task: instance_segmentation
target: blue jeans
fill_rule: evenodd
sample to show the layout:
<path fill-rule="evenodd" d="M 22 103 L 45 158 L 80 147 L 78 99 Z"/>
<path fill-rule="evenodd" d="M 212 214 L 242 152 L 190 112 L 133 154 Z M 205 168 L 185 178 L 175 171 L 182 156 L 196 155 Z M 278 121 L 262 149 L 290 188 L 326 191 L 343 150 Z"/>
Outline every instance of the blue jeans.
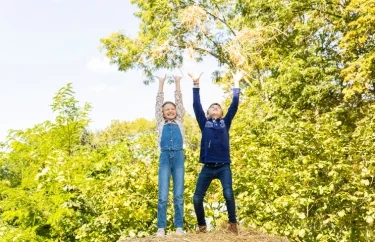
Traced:
<path fill-rule="evenodd" d="M 223 188 L 223 192 L 226 203 L 228 214 L 229 222 L 233 223 L 237 223 L 236 217 L 235 202 L 232 185 L 232 175 L 231 171 L 230 164 L 223 164 L 223 165 L 215 167 L 204 165 L 199 175 L 197 183 L 195 192 L 193 198 L 194 207 L 197 219 L 198 225 L 206 225 L 204 208 L 203 201 L 209 186 L 214 179 L 219 179 Z"/>
<path fill-rule="evenodd" d="M 158 184 L 159 191 L 158 200 L 158 212 L 157 217 L 158 221 L 157 224 L 158 228 L 166 228 L 166 220 L 168 197 L 170 181 L 170 177 L 172 174 L 173 184 L 173 190 L 174 212 L 174 223 L 175 227 L 183 227 L 183 223 L 184 201 L 183 197 L 184 187 L 184 155 L 183 150 L 174 151 L 172 150 L 170 151 L 162 151 L 160 157 L 159 165 Z"/>

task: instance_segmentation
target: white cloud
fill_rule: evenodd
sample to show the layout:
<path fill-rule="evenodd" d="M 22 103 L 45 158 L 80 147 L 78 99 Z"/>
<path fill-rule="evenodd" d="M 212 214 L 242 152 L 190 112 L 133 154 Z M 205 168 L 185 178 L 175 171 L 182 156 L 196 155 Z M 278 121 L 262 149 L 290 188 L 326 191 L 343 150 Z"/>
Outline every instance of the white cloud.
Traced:
<path fill-rule="evenodd" d="M 117 71 L 117 69 L 115 65 L 111 65 L 109 60 L 110 59 L 106 58 L 101 59 L 96 57 L 94 58 L 92 58 L 87 65 L 88 69 L 89 69 L 92 71 L 100 73 L 113 73 Z"/>

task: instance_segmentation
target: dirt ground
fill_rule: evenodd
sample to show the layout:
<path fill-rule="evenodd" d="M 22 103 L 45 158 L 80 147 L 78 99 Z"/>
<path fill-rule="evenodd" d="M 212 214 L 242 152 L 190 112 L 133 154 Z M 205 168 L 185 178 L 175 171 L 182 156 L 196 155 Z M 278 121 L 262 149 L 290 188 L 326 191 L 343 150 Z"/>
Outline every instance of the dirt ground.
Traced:
<path fill-rule="evenodd" d="M 118 241 L 121 242 L 157 242 L 161 241 L 166 242 L 212 242 L 238 242 L 242 241 L 251 242 L 288 242 L 289 240 L 285 238 L 267 235 L 258 231 L 252 229 L 240 230 L 239 235 L 235 235 L 224 230 L 217 231 L 205 233 L 187 233 L 184 235 L 168 235 L 164 237 L 158 237 L 154 236 L 143 238 L 131 238 Z"/>

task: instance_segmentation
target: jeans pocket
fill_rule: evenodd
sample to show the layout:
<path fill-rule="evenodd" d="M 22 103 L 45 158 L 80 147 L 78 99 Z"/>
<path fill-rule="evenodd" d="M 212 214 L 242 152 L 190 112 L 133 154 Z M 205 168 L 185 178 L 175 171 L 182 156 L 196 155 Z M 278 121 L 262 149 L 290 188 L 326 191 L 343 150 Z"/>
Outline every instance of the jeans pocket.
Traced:
<path fill-rule="evenodd" d="M 159 159 L 159 165 L 165 165 L 169 163 L 169 156 L 168 152 L 164 152 L 166 151 L 162 152 L 161 153 Z"/>
<path fill-rule="evenodd" d="M 183 151 L 181 150 L 182 151 L 178 151 L 176 152 L 175 163 L 175 167 L 178 168 L 184 168 L 184 164 L 185 156 Z"/>

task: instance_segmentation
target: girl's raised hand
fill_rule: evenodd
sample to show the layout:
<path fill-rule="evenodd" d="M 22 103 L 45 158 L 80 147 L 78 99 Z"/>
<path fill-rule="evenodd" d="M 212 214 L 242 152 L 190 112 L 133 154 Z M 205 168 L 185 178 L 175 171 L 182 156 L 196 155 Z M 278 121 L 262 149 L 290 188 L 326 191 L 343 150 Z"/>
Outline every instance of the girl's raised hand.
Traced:
<path fill-rule="evenodd" d="M 156 76 L 157 79 L 158 77 L 159 82 L 164 82 L 166 79 L 167 76 L 166 73 L 164 77 L 163 77 Z"/>
<path fill-rule="evenodd" d="M 156 76 L 157 79 L 158 77 L 159 83 L 159 87 L 158 92 L 163 92 L 164 83 L 166 79 L 167 76 L 166 73 L 164 77 L 162 77 Z"/>
<path fill-rule="evenodd" d="M 177 82 L 181 80 L 183 78 L 180 76 L 173 76 L 174 80 Z"/>
<path fill-rule="evenodd" d="M 180 91 L 180 80 L 183 78 L 180 76 L 173 76 L 174 80 L 175 80 L 176 90 L 179 91 Z"/>

